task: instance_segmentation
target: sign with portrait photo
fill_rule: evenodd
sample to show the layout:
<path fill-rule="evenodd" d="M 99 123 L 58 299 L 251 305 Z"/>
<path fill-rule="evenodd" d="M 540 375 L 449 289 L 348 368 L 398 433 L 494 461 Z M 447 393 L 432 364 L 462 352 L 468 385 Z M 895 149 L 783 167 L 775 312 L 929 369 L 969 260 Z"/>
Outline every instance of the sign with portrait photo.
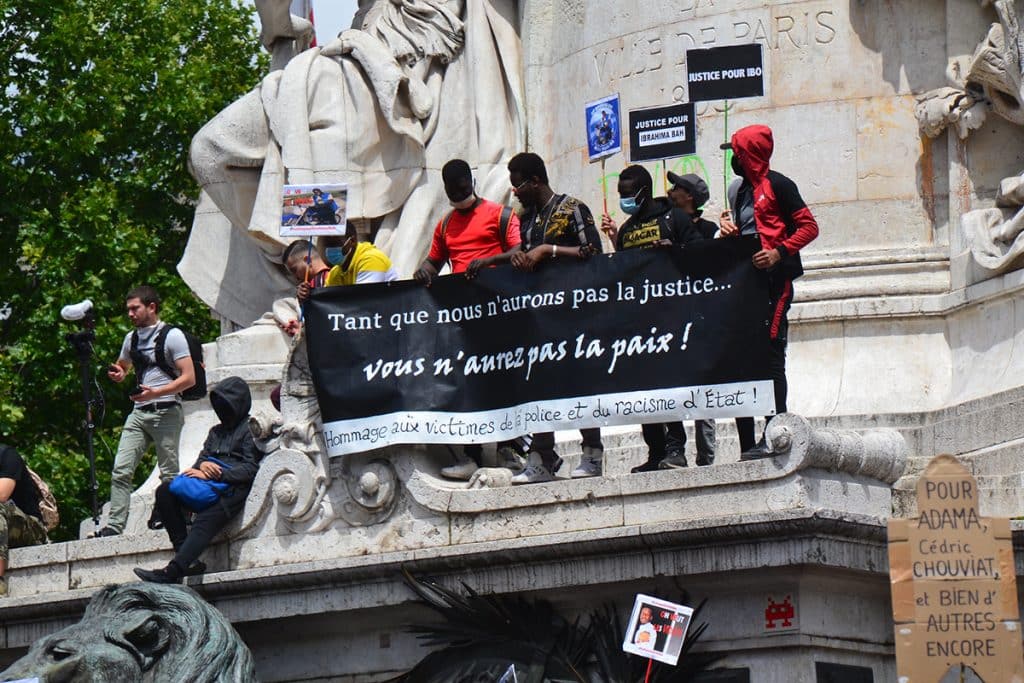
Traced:
<path fill-rule="evenodd" d="M 623 651 L 675 666 L 678 662 L 681 651 L 693 614 L 692 608 L 643 594 L 637 594 L 623 643 Z"/>
<path fill-rule="evenodd" d="M 585 112 L 589 161 L 592 162 L 618 153 L 622 149 L 619 98 L 618 93 L 586 104 Z"/>
<path fill-rule="evenodd" d="M 343 183 L 321 183 L 302 185 L 284 185 L 282 195 L 282 215 L 280 233 L 281 237 L 295 237 L 304 238 L 316 236 L 344 235 L 346 230 L 347 185 Z"/>

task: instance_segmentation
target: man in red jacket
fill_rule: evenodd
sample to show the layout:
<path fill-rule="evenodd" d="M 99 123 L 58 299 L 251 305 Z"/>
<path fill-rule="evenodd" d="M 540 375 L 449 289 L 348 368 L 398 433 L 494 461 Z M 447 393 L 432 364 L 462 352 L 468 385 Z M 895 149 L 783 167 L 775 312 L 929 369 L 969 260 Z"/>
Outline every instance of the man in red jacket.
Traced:
<path fill-rule="evenodd" d="M 737 130 L 722 148 L 732 150 L 732 167 L 738 178 L 729 189 L 731 211 L 723 212 L 720 223 L 722 236 L 759 240 L 761 248 L 753 256 L 754 267 L 767 271 L 770 291 L 769 335 L 771 350 L 768 369 L 774 384 L 776 414 L 786 412 L 787 384 L 785 369 L 785 359 L 788 329 L 787 313 L 793 297 L 793 280 L 803 273 L 799 251 L 818 236 L 819 230 L 816 221 L 801 197 L 797 186 L 790 178 L 769 169 L 769 161 L 774 145 L 771 128 L 763 125 L 752 125 Z M 750 460 L 774 455 L 763 437 L 755 446 L 753 418 L 737 418 L 742 460 Z"/>

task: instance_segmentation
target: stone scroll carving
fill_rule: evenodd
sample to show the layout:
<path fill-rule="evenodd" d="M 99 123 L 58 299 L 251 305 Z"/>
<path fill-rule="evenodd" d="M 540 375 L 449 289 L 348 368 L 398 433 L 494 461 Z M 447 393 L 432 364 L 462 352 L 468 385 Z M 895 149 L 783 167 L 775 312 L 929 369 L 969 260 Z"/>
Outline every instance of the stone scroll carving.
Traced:
<path fill-rule="evenodd" d="M 1024 62 L 1022 56 L 1024 5 L 1020 0 L 980 0 L 983 6 L 993 5 L 998 18 L 968 60 L 952 59 L 946 68 L 950 86 L 930 91 L 918 98 L 916 112 L 921 132 L 933 138 L 951 126 L 962 140 L 981 126 L 989 110 L 1017 125 L 1024 125 Z M 977 263 L 987 269 L 998 272 L 1014 267 L 1024 250 L 1024 178 L 1017 176 L 1002 180 L 995 208 L 970 211 L 962 216 L 962 226 L 966 240 Z"/>
<path fill-rule="evenodd" d="M 507 18 L 516 0 L 374 0 L 362 3 L 354 25 L 325 46 L 307 49 L 308 24 L 288 14 L 289 0 L 256 0 L 262 23 L 262 42 L 273 55 L 273 71 L 252 91 L 223 110 L 195 135 L 190 154 L 190 168 L 204 190 L 179 272 L 195 293 L 224 319 L 241 328 L 260 316 L 293 288 L 277 265 L 284 242 L 278 235 L 282 185 L 331 181 L 348 182 L 347 219 L 376 230 L 376 243 L 389 254 L 398 272 L 408 275 L 419 265 L 428 247 L 433 225 L 447 207 L 439 168 L 451 157 L 465 158 L 476 170 L 478 193 L 497 200 L 507 196 L 506 160 L 525 146 L 525 119 L 520 40 Z"/>
<path fill-rule="evenodd" d="M 281 414 L 256 413 L 251 419 L 251 426 L 260 448 L 266 453 L 241 516 L 226 534 L 233 538 L 247 532 L 263 519 L 272 506 L 276 506 L 275 522 L 291 533 L 308 533 L 322 531 L 338 521 L 353 526 L 364 526 L 381 522 L 393 512 L 398 490 L 398 475 L 390 462 L 381 459 L 369 460 L 364 456 L 348 458 L 336 465 L 332 465 L 319 433 L 320 413 L 309 367 L 305 340 L 301 333 L 292 339 L 281 382 Z"/>

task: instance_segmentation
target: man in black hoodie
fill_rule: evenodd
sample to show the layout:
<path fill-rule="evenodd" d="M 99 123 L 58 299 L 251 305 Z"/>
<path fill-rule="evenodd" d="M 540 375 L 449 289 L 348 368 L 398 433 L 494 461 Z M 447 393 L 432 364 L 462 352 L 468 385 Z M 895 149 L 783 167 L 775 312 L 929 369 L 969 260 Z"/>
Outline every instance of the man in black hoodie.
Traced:
<path fill-rule="evenodd" d="M 684 245 L 697 240 L 714 238 L 714 230 L 704 232 L 691 220 L 691 216 L 664 197 L 653 198 L 653 180 L 649 172 L 640 165 L 631 165 L 619 174 L 618 189 L 620 197 L 620 209 L 630 217 L 616 230 L 609 216 L 603 216 L 602 229 L 610 235 L 615 232 L 616 250 Z M 633 473 L 657 470 L 664 459 L 676 466 L 685 466 L 685 451 L 686 435 L 681 421 L 667 423 L 642 425 L 643 436 L 648 448 L 648 461 L 634 468 Z"/>
<path fill-rule="evenodd" d="M 216 503 L 196 514 L 190 530 L 186 526 L 185 516 L 187 509 L 183 502 L 170 491 L 170 482 L 163 482 L 156 491 L 156 505 L 176 553 L 165 569 L 151 570 L 136 567 L 135 574 L 145 581 L 160 583 L 180 583 L 184 575 L 201 573 L 206 567 L 197 559 L 212 540 L 242 509 L 259 467 L 263 454 L 257 447 L 249 427 L 251 396 L 248 385 L 240 377 L 227 377 L 210 392 L 210 402 L 221 423 L 211 428 L 198 459 L 193 466 L 182 473 L 187 476 L 231 484 Z M 216 459 L 226 466 L 219 465 L 211 459 Z"/>

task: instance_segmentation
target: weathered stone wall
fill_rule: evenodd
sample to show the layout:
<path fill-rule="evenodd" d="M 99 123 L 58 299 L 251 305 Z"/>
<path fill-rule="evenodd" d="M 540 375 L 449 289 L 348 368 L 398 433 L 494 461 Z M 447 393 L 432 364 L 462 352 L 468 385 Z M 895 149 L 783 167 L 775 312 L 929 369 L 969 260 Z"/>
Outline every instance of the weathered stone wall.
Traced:
<path fill-rule="evenodd" d="M 619 220 L 615 176 L 627 162 L 625 153 L 609 158 L 604 166 L 587 163 L 583 103 L 614 92 L 620 93 L 625 121 L 628 109 L 686 101 L 685 50 L 757 41 L 764 46 L 766 95 L 730 102 L 729 131 L 754 122 L 769 124 L 775 132 L 774 168 L 794 178 L 821 225 L 821 236 L 803 251 L 807 274 L 797 283 L 790 351 L 791 408 L 808 416 L 932 410 L 1021 385 L 1024 371 L 1009 355 L 1019 324 L 1013 310 L 1019 283 L 1016 278 L 990 280 L 981 288 L 970 286 L 991 277 L 973 264 L 958 225 L 963 212 L 992 204 L 1000 180 L 1024 167 L 1024 138 L 1014 126 L 993 115 L 965 142 L 952 133 L 932 139 L 920 135 L 914 112 L 915 96 L 946 84 L 946 59 L 969 56 L 997 16 L 978 2 L 912 0 L 896 3 L 868 0 L 777 2 L 710 0 L 663 0 L 635 5 L 573 0 L 527 0 L 522 7 L 531 147 L 548 160 L 554 187 L 581 195 L 596 211 L 602 206 L 602 181 L 608 185 L 610 213 Z M 723 103 L 698 103 L 697 156 L 668 161 L 670 169 L 701 173 L 713 191 L 706 213 L 715 218 L 724 204 L 723 154 L 717 147 L 724 137 Z M 663 176 L 664 164 L 647 163 L 652 173 Z M 978 372 L 988 375 L 986 386 L 978 386 Z M 877 379 L 886 378 L 885 391 L 878 391 Z"/>

